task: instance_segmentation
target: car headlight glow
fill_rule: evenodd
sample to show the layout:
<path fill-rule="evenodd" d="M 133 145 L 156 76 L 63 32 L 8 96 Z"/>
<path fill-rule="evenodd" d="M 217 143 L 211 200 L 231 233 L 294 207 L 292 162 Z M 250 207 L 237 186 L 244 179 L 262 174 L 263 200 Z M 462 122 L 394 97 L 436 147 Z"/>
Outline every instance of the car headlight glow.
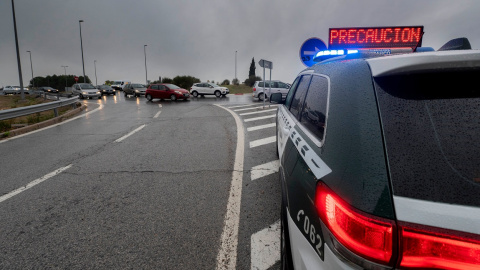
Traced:
<path fill-rule="evenodd" d="M 82 92 L 82 94 L 87 95 L 88 95 L 88 92 Z"/>
<path fill-rule="evenodd" d="M 181 92 L 179 91 L 175 91 L 175 93 L 181 94 Z"/>

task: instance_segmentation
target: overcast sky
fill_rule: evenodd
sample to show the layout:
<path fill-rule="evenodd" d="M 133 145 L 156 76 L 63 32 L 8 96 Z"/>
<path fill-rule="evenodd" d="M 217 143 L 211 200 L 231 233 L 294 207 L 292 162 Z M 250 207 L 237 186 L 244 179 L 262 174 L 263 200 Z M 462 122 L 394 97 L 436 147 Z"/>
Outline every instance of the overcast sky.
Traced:
<path fill-rule="evenodd" d="M 474 49 L 480 48 L 480 1 L 476 0 L 391 0 L 385 1 L 305 0 L 142 0 L 15 0 L 15 8 L 23 78 L 26 85 L 31 78 L 30 60 L 28 50 L 32 52 L 33 71 L 35 76 L 60 75 L 65 73 L 61 65 L 68 66 L 67 74 L 82 75 L 82 65 L 79 20 L 83 20 L 82 33 L 86 75 L 95 83 L 94 59 L 96 62 L 98 84 L 108 80 L 128 80 L 145 83 L 144 44 L 148 45 L 146 49 L 148 80 L 157 80 L 159 76 L 172 78 L 178 75 L 190 75 L 205 81 L 221 81 L 235 78 L 235 51 L 237 51 L 237 78 L 243 82 L 247 77 L 252 56 L 257 64 L 256 75 L 262 76 L 262 70 L 258 64 L 259 59 L 265 59 L 273 62 L 272 78 L 291 83 L 298 73 L 305 68 L 299 57 L 299 50 L 304 41 L 314 36 L 328 43 L 328 29 L 338 27 L 397 26 L 424 25 L 423 45 L 437 49 L 452 38 L 467 37 Z M 0 86 L 19 83 L 11 0 L 0 0 Z"/>

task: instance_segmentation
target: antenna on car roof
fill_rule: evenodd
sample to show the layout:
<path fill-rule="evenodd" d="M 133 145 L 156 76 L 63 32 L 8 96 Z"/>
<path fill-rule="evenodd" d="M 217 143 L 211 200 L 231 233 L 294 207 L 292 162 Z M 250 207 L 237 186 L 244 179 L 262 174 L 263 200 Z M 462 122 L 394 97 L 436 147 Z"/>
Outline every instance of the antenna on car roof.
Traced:
<path fill-rule="evenodd" d="M 468 39 L 464 37 L 460 38 L 453 39 L 444 44 L 438 51 L 458 50 L 467 50 L 472 49 L 470 43 Z"/>

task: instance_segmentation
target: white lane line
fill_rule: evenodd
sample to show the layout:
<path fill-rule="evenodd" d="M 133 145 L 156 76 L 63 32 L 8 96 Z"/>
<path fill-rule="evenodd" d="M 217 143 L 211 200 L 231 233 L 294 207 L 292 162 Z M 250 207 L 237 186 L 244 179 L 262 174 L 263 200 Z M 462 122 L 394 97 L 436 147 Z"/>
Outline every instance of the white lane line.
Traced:
<path fill-rule="evenodd" d="M 257 126 L 247 128 L 247 131 L 254 131 L 268 128 L 275 127 L 276 125 L 276 123 L 272 123 L 268 124 Z"/>
<path fill-rule="evenodd" d="M 144 128 L 146 126 L 145 124 L 141 126 L 134 130 L 122 137 L 114 141 L 116 142 L 120 142 L 137 132 Z"/>
<path fill-rule="evenodd" d="M 153 118 L 158 118 L 161 112 L 160 110 Z"/>
<path fill-rule="evenodd" d="M 27 184 L 26 186 L 19 188 L 4 195 L 0 197 L 0 203 L 12 197 L 41 183 L 56 175 L 57 175 L 64 171 L 68 169 L 73 165 L 71 163 L 69 166 L 63 167 L 52 172 Z"/>
<path fill-rule="evenodd" d="M 279 160 L 275 160 L 270 162 L 253 167 L 252 166 L 251 173 L 251 179 L 252 181 L 271 174 L 278 172 L 279 168 Z"/>
<path fill-rule="evenodd" d="M 251 270 L 265 270 L 273 266 L 276 262 L 280 260 L 280 220 L 266 228 L 256 233 L 251 236 Z"/>
<path fill-rule="evenodd" d="M 259 114 L 267 112 L 275 111 L 277 110 L 276 108 L 274 109 L 262 110 L 253 112 L 243 113 L 238 114 L 242 116 L 246 115 Z"/>
<path fill-rule="evenodd" d="M 252 106 L 256 106 L 259 104 L 251 104 L 247 105 L 242 105 L 236 106 L 228 107 L 228 109 L 236 108 L 247 107 Z"/>
<path fill-rule="evenodd" d="M 244 160 L 244 144 L 245 140 L 244 135 L 244 129 L 243 124 L 239 116 L 232 111 L 219 105 L 215 104 L 215 105 L 228 111 L 234 117 L 237 128 L 237 142 L 235 156 L 234 166 L 232 174 L 232 178 L 226 213 L 224 222 L 224 226 L 221 238 L 221 246 L 217 258 L 217 263 L 216 270 L 230 269 L 232 270 L 236 269 L 239 221 L 240 217 L 240 211 L 242 187 Z"/>
<path fill-rule="evenodd" d="M 159 107 L 162 108 L 162 104 L 158 104 Z"/>
<path fill-rule="evenodd" d="M 268 137 L 266 138 L 253 141 L 250 142 L 250 148 L 258 147 L 259 146 L 268 144 L 276 142 L 276 136 L 271 136 L 273 137 Z"/>
<path fill-rule="evenodd" d="M 263 108 L 263 106 L 259 106 L 255 107 L 247 108 L 232 110 L 236 112 L 241 111 L 251 110 L 256 109 Z M 278 105 L 271 105 L 273 107 Z"/>
<path fill-rule="evenodd" d="M 244 122 L 248 122 L 260 120 L 264 119 L 273 118 L 277 116 L 274 114 L 273 115 L 269 115 L 260 117 L 250 118 L 244 119 Z"/>
<path fill-rule="evenodd" d="M 41 131 L 55 127 L 61 125 L 65 124 L 69 122 L 77 119 L 83 117 L 85 117 L 99 110 L 103 109 L 103 104 L 99 104 L 101 105 L 99 107 L 88 112 L 61 122 L 56 124 L 39 129 L 26 133 L 19 135 L 13 137 L 8 139 L 2 140 L 1 139 L 0 144 L 12 140 L 16 139 L 33 134 Z"/>

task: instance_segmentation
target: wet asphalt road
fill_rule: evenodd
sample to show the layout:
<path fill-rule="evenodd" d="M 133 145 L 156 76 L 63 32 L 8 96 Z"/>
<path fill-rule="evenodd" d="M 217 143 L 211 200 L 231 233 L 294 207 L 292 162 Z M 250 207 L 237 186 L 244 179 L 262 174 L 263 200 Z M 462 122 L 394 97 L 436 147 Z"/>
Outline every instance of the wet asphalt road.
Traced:
<path fill-rule="evenodd" d="M 176 102 L 155 100 L 148 103 L 145 98 L 124 97 L 121 92 L 114 96 L 105 96 L 100 100 L 85 100 L 88 115 L 58 126 L 5 142 L 0 143 L 0 196 L 8 193 L 61 168 L 70 166 L 62 172 L 19 194 L 0 203 L 0 269 L 215 269 L 219 249 L 232 173 L 237 137 L 235 122 L 230 113 L 212 104 L 228 106 L 253 103 L 250 95 L 237 96 L 231 95 L 224 98 L 209 97 Z M 250 238 L 253 233 L 279 219 L 278 203 L 279 193 L 275 174 L 264 181 L 252 183 L 245 174 L 240 221 L 237 269 L 250 269 Z M 275 152 L 273 144 L 267 148 L 259 148 L 245 153 L 246 170 L 258 163 L 271 159 Z M 131 136 L 123 137 L 136 130 Z"/>

